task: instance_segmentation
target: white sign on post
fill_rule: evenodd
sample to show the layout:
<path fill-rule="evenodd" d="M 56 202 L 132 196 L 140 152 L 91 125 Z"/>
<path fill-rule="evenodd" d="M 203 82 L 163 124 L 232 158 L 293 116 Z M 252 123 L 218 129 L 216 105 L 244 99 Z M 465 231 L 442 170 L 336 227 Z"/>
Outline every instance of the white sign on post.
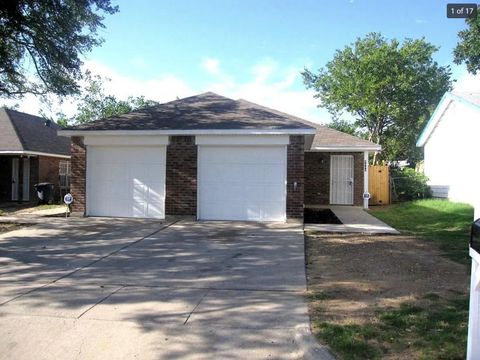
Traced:
<path fill-rule="evenodd" d="M 70 205 L 73 201 L 73 196 L 69 193 L 67 193 L 64 197 L 64 203 L 68 205 Z"/>

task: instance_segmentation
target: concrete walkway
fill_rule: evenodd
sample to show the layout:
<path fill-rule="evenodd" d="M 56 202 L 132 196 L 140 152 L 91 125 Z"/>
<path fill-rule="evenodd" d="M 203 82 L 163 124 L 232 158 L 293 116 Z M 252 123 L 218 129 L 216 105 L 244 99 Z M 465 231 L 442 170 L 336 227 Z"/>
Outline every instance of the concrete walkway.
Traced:
<path fill-rule="evenodd" d="M 349 206 L 323 206 L 322 208 L 330 208 L 342 223 L 343 224 L 305 224 L 303 228 L 307 231 L 333 232 L 340 233 L 353 233 L 376 234 L 400 234 L 400 232 L 371 215 L 361 207 Z"/>
<path fill-rule="evenodd" d="M 332 359 L 328 352 L 316 342 L 311 334 L 305 294 L 306 286 L 303 230 L 300 224 L 267 224 L 232 222 L 200 222 L 182 221 L 162 223 L 150 220 L 73 218 L 67 219 L 54 218 L 43 224 L 38 224 L 0 235 L 0 359 L 268 359 Z"/>

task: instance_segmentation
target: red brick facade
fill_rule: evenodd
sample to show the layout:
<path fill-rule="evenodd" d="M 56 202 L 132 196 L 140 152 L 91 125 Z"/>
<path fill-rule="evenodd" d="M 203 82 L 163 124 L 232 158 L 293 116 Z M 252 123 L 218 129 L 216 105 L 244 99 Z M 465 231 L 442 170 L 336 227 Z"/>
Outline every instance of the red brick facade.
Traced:
<path fill-rule="evenodd" d="M 354 155 L 354 205 L 359 206 L 363 206 L 363 187 L 364 183 L 363 164 L 363 153 L 334 153 L 308 152 L 305 155 L 305 205 L 328 205 L 330 201 L 330 155 Z"/>
<path fill-rule="evenodd" d="M 70 191 L 73 196 L 74 200 L 72 207 L 72 212 L 79 212 L 85 214 L 86 192 L 86 149 L 83 141 L 83 137 L 71 137 L 71 172 L 72 170 L 71 178 Z"/>
<path fill-rule="evenodd" d="M 195 216 L 197 211 L 197 149 L 194 136 L 172 136 L 167 147 L 166 164 L 166 188 L 165 211 L 166 215 L 190 215 Z M 287 218 L 303 218 L 303 213 L 305 180 L 304 175 L 304 136 L 290 136 L 290 143 L 287 147 Z M 71 192 L 75 200 L 72 211 L 85 213 L 86 189 L 86 150 L 81 137 L 72 137 L 71 148 L 71 166 L 72 170 L 71 187 Z"/>
<path fill-rule="evenodd" d="M 68 161 L 68 159 L 57 158 L 53 157 L 40 156 L 38 159 L 38 181 L 33 182 L 33 184 L 40 182 L 47 182 L 55 184 L 54 193 L 54 198 L 56 202 L 61 202 L 60 195 L 59 170 L 59 165 L 61 161 Z"/>
<path fill-rule="evenodd" d="M 287 147 L 287 208 L 286 210 L 287 218 L 303 218 L 304 192 L 304 136 L 290 136 L 290 143 Z"/>
<path fill-rule="evenodd" d="M 196 216 L 197 208 L 197 149 L 194 136 L 171 136 L 170 143 L 167 147 L 166 162 L 166 188 L 165 211 L 167 215 L 191 215 Z"/>

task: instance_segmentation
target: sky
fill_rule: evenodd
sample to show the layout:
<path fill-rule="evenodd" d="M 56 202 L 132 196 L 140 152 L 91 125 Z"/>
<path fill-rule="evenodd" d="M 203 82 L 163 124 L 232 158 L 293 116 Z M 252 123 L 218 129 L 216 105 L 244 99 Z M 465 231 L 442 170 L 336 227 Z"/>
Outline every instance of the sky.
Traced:
<path fill-rule="evenodd" d="M 328 0 L 149 0 L 111 0 L 121 8 L 117 14 L 105 16 L 105 29 L 98 32 L 105 40 L 101 47 L 94 48 L 84 59 L 84 68 L 112 80 L 106 84 L 106 91 L 120 98 L 143 95 L 150 99 L 164 102 L 209 91 L 235 99 L 241 98 L 320 123 L 328 123 L 331 117 L 326 110 L 319 108 L 313 92 L 305 88 L 300 74 L 303 69 L 318 70 L 331 60 L 336 50 L 341 49 L 370 32 L 380 32 L 388 39 L 423 38 L 441 48 L 433 57 L 442 66 L 450 65 L 458 87 L 463 90 L 480 89 L 480 77 L 469 76 L 464 66 L 453 65 L 452 60 L 458 32 L 466 27 L 463 19 L 446 19 L 446 4 L 450 1 L 436 0 Z M 35 114 L 43 107 L 34 96 L 27 96 L 20 104 L 19 110 Z M 75 112 L 75 104 L 67 101 L 51 111 L 61 110 L 71 117 Z"/>

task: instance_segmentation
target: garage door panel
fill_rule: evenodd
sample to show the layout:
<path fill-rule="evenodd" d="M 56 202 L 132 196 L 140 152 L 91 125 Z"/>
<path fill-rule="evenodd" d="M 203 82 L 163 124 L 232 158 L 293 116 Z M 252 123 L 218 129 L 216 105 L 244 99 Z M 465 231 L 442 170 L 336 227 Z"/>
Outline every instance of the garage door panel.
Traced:
<path fill-rule="evenodd" d="M 284 221 L 286 216 L 286 146 L 221 146 L 199 146 L 199 215 L 200 219 L 222 220 Z"/>
<path fill-rule="evenodd" d="M 147 217 L 164 218 L 165 178 L 165 156 L 166 152 L 164 146 L 148 147 L 88 146 L 87 151 L 87 192 L 87 207 L 88 215 L 101 216 L 134 217 Z"/>

